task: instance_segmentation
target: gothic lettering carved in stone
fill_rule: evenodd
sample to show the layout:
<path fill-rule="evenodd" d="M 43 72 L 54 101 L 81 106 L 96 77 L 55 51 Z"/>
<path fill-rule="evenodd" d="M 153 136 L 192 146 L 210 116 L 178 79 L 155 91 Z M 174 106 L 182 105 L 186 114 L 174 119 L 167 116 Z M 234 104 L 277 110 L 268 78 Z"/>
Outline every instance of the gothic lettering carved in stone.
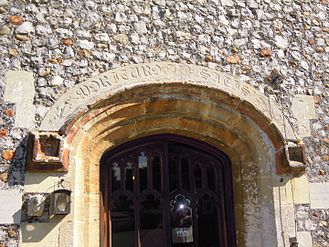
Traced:
<path fill-rule="evenodd" d="M 202 86 L 226 93 L 232 97 L 240 100 L 249 102 L 255 109 L 276 124 L 281 133 L 284 133 L 282 121 L 280 123 L 279 119 L 283 119 L 281 111 L 278 106 L 274 103 L 266 96 L 260 93 L 252 87 L 240 81 L 234 76 L 211 69 L 195 65 L 164 62 L 156 62 L 145 64 L 131 65 L 109 71 L 75 86 L 75 87 L 62 96 L 49 111 L 43 121 L 40 129 L 47 131 L 57 131 L 63 127 L 70 118 L 74 116 L 93 103 L 110 97 L 122 91 L 131 89 L 137 86 L 155 84 L 185 83 Z"/>

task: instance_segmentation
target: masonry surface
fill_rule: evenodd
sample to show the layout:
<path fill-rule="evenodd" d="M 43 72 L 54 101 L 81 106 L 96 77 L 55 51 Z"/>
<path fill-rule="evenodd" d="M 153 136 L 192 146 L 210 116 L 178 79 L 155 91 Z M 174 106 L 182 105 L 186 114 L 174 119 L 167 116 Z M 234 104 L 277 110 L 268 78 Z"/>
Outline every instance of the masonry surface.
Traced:
<path fill-rule="evenodd" d="M 57 236 L 60 226 L 55 222 L 50 222 L 46 228 L 40 228 L 40 237 L 32 240 L 28 230 L 20 234 L 20 229 L 26 228 L 26 223 L 21 224 L 21 208 L 30 193 L 47 193 L 46 188 L 51 187 L 56 179 L 64 174 L 34 175 L 39 179 L 32 181 L 25 169 L 27 136 L 30 131 L 42 130 L 41 123 L 52 106 L 63 106 L 60 101 L 69 90 L 81 86 L 81 94 L 85 93 L 82 86 L 103 73 L 113 69 L 141 63 L 167 62 L 194 65 L 230 74 L 279 106 L 296 138 L 304 142 L 306 150 L 306 175 L 292 179 L 283 190 L 290 204 L 296 223 L 297 240 L 304 246 L 329 246 L 329 212 L 328 208 L 329 170 L 329 4 L 327 0 L 310 1 L 208 0 L 171 1 L 160 0 L 146 1 L 130 0 L 120 1 L 100 0 L 92 1 L 64 0 L 60 1 L 42 0 L 16 1 L 0 0 L 0 246 L 17 246 L 20 240 L 23 246 L 37 246 L 38 239 L 46 240 L 54 246 L 59 245 L 59 241 L 71 241 L 70 236 Z M 47 184 L 38 189 L 38 181 Z M 281 176 L 284 181 L 291 175 Z"/>

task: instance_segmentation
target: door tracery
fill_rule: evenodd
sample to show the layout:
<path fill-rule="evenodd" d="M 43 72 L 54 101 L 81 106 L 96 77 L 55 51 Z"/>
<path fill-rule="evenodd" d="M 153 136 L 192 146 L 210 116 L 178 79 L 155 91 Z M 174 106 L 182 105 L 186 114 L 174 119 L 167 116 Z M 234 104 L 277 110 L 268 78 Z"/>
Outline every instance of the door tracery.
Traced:
<path fill-rule="evenodd" d="M 151 247 L 165 246 L 180 247 L 212 247 L 235 246 L 235 241 L 231 178 L 229 161 L 225 155 L 216 149 L 197 141 L 193 141 L 189 139 L 170 135 L 163 135 L 146 138 L 125 144 L 109 152 L 102 159 L 102 177 L 103 211 L 105 220 L 103 224 L 103 246 L 120 247 L 130 247 L 134 246 Z"/>

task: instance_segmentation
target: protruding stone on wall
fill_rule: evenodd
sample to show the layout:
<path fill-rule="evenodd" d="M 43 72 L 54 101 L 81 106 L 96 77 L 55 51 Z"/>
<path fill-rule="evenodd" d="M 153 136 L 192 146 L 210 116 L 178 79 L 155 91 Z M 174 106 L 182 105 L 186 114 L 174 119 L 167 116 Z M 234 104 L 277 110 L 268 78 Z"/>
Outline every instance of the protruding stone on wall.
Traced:
<path fill-rule="evenodd" d="M 66 171 L 66 169 L 63 165 L 63 143 L 64 139 L 57 133 L 51 132 L 41 132 L 37 133 L 31 133 L 28 144 L 29 148 L 27 159 L 26 169 L 29 171 Z"/>
<path fill-rule="evenodd" d="M 292 107 L 293 115 L 296 119 L 298 121 L 298 125 L 299 131 L 298 129 L 299 138 L 302 138 L 311 136 L 310 121 L 310 119 L 315 119 L 316 117 L 315 109 L 314 98 L 313 96 L 303 95 L 295 95 L 292 101 Z"/>
<path fill-rule="evenodd" d="M 24 71 L 9 71 L 6 75 L 6 83 L 4 95 L 4 100 L 9 102 L 16 103 L 16 110 L 15 127 L 22 128 L 33 129 L 35 124 L 35 107 L 33 103 L 34 99 L 35 91 L 33 73 Z"/>

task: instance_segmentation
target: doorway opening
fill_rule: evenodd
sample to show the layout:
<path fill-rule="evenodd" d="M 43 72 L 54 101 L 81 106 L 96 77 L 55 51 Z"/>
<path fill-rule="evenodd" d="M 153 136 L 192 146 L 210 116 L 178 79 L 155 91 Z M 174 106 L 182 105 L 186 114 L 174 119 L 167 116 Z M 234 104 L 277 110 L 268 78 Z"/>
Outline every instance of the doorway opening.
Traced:
<path fill-rule="evenodd" d="M 208 144 L 194 139 L 173 135 L 156 135 L 138 139 L 121 145 L 105 153 L 101 160 L 101 183 L 102 201 L 101 205 L 102 231 L 101 239 L 103 247 L 223 247 L 236 247 L 232 177 L 230 160 L 223 152 Z"/>

